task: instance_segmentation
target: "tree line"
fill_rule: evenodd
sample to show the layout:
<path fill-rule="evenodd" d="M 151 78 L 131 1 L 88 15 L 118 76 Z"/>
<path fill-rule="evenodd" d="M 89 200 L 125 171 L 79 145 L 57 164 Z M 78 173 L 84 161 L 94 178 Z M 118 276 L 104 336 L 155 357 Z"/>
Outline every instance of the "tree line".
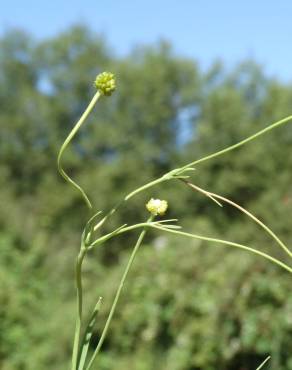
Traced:
<path fill-rule="evenodd" d="M 161 41 L 149 46 L 137 47 L 125 57 L 119 57 L 103 38 L 84 26 L 75 26 L 49 39 L 38 41 L 24 32 L 12 30 L 3 34 L 0 40 L 0 279 L 0 369 L 62 369 L 69 366 L 75 309 L 73 266 L 80 235 L 87 212 L 78 193 L 66 185 L 56 172 L 56 158 L 59 147 L 94 93 L 93 81 L 96 75 L 104 70 L 113 71 L 117 77 L 117 92 L 109 99 L 102 100 L 64 157 L 64 167 L 87 190 L 98 209 L 108 210 L 126 193 L 171 169 L 234 143 L 292 112 L 292 85 L 267 76 L 263 67 L 249 59 L 230 69 L 218 60 L 205 72 L 196 60 L 177 55 L 169 43 Z M 254 369 L 270 353 L 272 369 L 292 370 L 291 343 L 291 298 L 289 275 L 259 258 L 218 246 L 167 237 L 151 232 L 136 261 L 100 359 L 100 370 L 108 370 L 118 365 L 119 369 L 147 370 L 157 368 L 172 370 Z M 200 186 L 234 200 L 264 220 L 288 245 L 292 242 L 291 219 L 292 206 L 291 167 L 292 126 L 287 125 L 232 153 L 198 166 L 192 175 L 193 182 Z M 178 181 L 155 188 L 134 198 L 106 227 L 110 230 L 122 224 L 125 218 L 130 222 L 144 221 L 146 216 L 145 203 L 153 196 L 169 201 L 169 216 L 177 218 L 191 232 L 245 243 L 286 260 L 280 249 L 255 225 L 240 213 L 226 205 L 221 209 L 204 197 L 191 191 Z M 94 257 L 86 263 L 85 298 L 89 308 L 97 300 L 92 291 L 104 297 L 104 303 L 96 330 L 97 336 L 101 329 L 131 246 L 136 237 L 135 233 L 119 237 L 118 241 L 94 252 Z"/>

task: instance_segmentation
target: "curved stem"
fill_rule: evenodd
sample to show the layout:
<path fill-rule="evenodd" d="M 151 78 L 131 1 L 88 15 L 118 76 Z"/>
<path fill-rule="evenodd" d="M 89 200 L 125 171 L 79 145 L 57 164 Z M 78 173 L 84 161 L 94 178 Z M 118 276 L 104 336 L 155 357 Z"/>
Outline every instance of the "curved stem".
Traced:
<path fill-rule="evenodd" d="M 181 231 L 164 228 L 156 225 L 153 225 L 152 223 L 151 227 L 160 230 L 165 231 L 176 234 L 201 240 L 219 243 L 220 244 L 224 244 L 228 246 L 231 246 L 239 248 L 250 252 L 259 255 L 264 258 L 269 260 L 274 263 L 283 268 L 289 272 L 292 273 L 292 268 L 275 258 L 265 253 L 244 245 L 237 243 L 224 240 L 215 238 L 207 237 L 202 236 L 185 232 Z"/>
<path fill-rule="evenodd" d="M 60 149 L 57 160 L 58 171 L 64 179 L 79 191 L 82 195 L 87 205 L 91 210 L 93 208 L 92 207 L 91 203 L 83 189 L 75 182 L 68 175 L 64 170 L 62 166 L 61 160 L 64 152 L 67 147 L 82 125 L 94 107 L 97 101 L 101 95 L 100 91 L 97 91 L 86 109 L 74 127 L 65 140 Z"/>
<path fill-rule="evenodd" d="M 82 278 L 82 263 L 86 253 L 86 249 L 82 247 L 76 260 L 75 273 L 77 295 L 77 312 L 75 330 L 73 349 L 72 358 L 72 370 L 76 370 L 78 365 L 78 356 L 80 339 L 81 331 L 82 316 L 83 302 Z"/>
<path fill-rule="evenodd" d="M 292 116 L 289 116 L 276 122 L 272 124 L 260 131 L 256 133 L 237 143 L 217 152 L 185 165 L 175 171 L 173 169 L 159 178 L 146 184 L 131 192 L 127 195 L 104 217 L 103 222 L 105 222 L 107 218 L 114 214 L 117 210 L 123 203 L 142 191 L 165 181 L 170 180 L 174 178 L 176 172 L 178 173 L 183 171 L 195 165 L 205 161 L 216 157 L 226 153 L 239 147 L 253 140 L 271 130 L 275 128 L 292 120 Z"/>
<path fill-rule="evenodd" d="M 182 181 L 193 189 L 209 197 L 219 199 L 231 205 L 239 210 L 244 213 L 258 224 L 272 237 L 289 256 L 292 257 L 292 253 L 288 248 L 274 232 L 266 225 L 250 212 L 233 201 L 229 200 L 229 199 L 212 192 L 207 191 L 197 186 L 190 182 L 185 180 L 180 180 Z"/>
<path fill-rule="evenodd" d="M 102 244 L 107 241 L 113 237 L 124 233 L 138 228 L 146 227 L 150 227 L 153 223 L 149 221 L 147 221 L 147 222 L 135 224 L 130 226 L 127 226 L 127 224 L 125 224 L 115 230 L 114 231 L 104 235 L 91 243 L 86 249 L 90 250 L 97 246 Z M 167 222 L 174 222 L 179 221 L 176 219 L 168 219 L 164 220 L 153 222 L 156 224 L 164 224 Z M 172 225 L 165 225 L 165 227 L 181 228 L 180 226 L 174 225 L 170 224 Z"/>
<path fill-rule="evenodd" d="M 137 253 L 146 233 L 146 226 L 141 233 L 138 239 L 130 257 L 123 274 L 112 305 L 111 309 L 103 330 L 97 346 L 93 355 L 86 369 L 87 370 L 91 369 L 96 357 L 98 354 L 101 348 L 106 336 L 113 316 L 124 285 L 126 279 L 133 262 Z M 151 217 L 147 222 L 147 223 L 152 221 L 153 217 Z"/>

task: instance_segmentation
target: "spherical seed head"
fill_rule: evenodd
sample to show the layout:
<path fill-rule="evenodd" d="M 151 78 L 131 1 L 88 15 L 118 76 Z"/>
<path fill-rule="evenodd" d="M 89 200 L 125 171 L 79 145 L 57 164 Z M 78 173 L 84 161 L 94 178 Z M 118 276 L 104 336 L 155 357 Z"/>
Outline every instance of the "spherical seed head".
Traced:
<path fill-rule="evenodd" d="M 109 96 L 114 92 L 116 88 L 115 77 L 113 73 L 107 72 L 103 72 L 96 76 L 95 84 L 96 88 L 104 95 Z"/>
<path fill-rule="evenodd" d="M 168 207 L 168 205 L 167 201 L 158 199 L 154 199 L 152 197 L 146 205 L 147 210 L 153 215 L 155 216 L 160 215 L 158 216 L 163 216 L 165 213 Z"/>

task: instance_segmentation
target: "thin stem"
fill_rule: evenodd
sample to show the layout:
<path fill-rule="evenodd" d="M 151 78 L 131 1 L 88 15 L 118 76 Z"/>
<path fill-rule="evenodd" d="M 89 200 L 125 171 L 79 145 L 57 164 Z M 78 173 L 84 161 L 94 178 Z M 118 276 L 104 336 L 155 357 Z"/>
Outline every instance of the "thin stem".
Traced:
<path fill-rule="evenodd" d="M 247 210 L 238 204 L 233 201 L 229 199 L 212 192 L 207 191 L 185 180 L 180 180 L 182 181 L 193 189 L 209 197 L 216 198 L 221 200 L 231 205 L 239 210 L 244 213 L 262 227 L 280 246 L 290 257 L 292 257 L 292 253 L 288 248 L 272 230 L 255 216 Z"/>
<path fill-rule="evenodd" d="M 64 170 L 62 166 L 61 160 L 64 152 L 67 147 L 74 137 L 86 119 L 94 107 L 97 101 L 101 95 L 100 91 L 97 91 L 86 109 L 74 127 L 65 140 L 60 149 L 57 160 L 58 171 L 65 180 L 76 188 L 82 195 L 87 205 L 90 209 L 92 209 L 92 205 L 86 194 L 82 188 L 75 182 L 68 175 Z"/>
<path fill-rule="evenodd" d="M 88 248 L 90 250 L 97 245 L 101 244 L 108 240 L 112 237 L 138 228 L 145 227 L 145 228 L 150 226 L 150 222 L 146 222 L 144 223 L 140 223 L 122 228 L 116 232 L 112 233 L 107 233 L 109 234 L 104 235 L 92 243 L 91 244 Z"/>
<path fill-rule="evenodd" d="M 271 356 L 268 356 L 260 365 L 256 370 L 258 370 L 262 369 L 263 366 L 270 360 Z"/>
<path fill-rule="evenodd" d="M 216 157 L 226 153 L 239 147 L 253 140 L 271 130 L 275 128 L 292 120 L 292 116 L 291 115 L 272 124 L 260 131 L 256 133 L 237 143 L 217 152 L 185 165 L 175 170 L 170 171 L 159 178 L 146 184 L 131 192 L 114 207 L 104 218 L 101 222 L 105 222 L 110 216 L 114 214 L 117 210 L 123 203 L 142 191 L 147 189 L 153 186 L 168 180 L 175 178 L 175 174 L 186 170 L 195 165 L 205 161 Z"/>
<path fill-rule="evenodd" d="M 113 237 L 124 233 L 138 228 L 146 227 L 150 227 L 153 222 L 143 222 L 145 223 L 140 223 L 129 226 L 128 227 L 126 223 L 114 231 L 104 235 L 93 242 L 88 246 L 88 250 L 90 250 L 97 246 L 102 244 Z M 179 221 L 176 219 L 170 219 L 166 220 L 161 220 L 153 223 L 156 224 L 164 224 L 167 222 L 174 222 Z M 165 225 L 165 227 L 173 227 L 180 228 L 180 226 L 178 226 L 170 224 L 171 225 Z"/>
<path fill-rule="evenodd" d="M 216 157 L 226 153 L 239 147 L 255 139 L 265 133 L 275 128 L 292 120 L 292 116 L 291 115 L 287 117 L 276 122 L 261 130 L 254 134 L 239 142 L 224 149 L 209 155 L 198 160 L 192 162 L 182 167 L 182 169 L 187 169 L 185 168 L 191 167 L 205 161 Z"/>
<path fill-rule="evenodd" d="M 73 349 L 72 358 L 72 370 L 76 370 L 78 365 L 78 356 L 80 339 L 81 331 L 82 316 L 83 302 L 82 278 L 82 263 L 86 253 L 86 249 L 82 247 L 76 260 L 75 273 L 77 295 L 77 312 L 75 330 Z"/>
<path fill-rule="evenodd" d="M 155 185 L 164 181 L 167 179 L 163 176 L 142 186 L 136 189 L 127 195 L 114 206 L 102 219 L 98 224 L 94 226 L 93 230 L 95 231 L 101 227 L 107 220 L 107 219 L 115 213 L 123 204 L 135 195 Z"/>
<path fill-rule="evenodd" d="M 133 191 L 127 195 L 124 199 L 126 201 L 130 199 L 132 197 L 140 192 L 145 190 L 164 181 L 167 179 L 162 177 L 164 176 L 161 177 L 144 185 Z"/>
<path fill-rule="evenodd" d="M 93 355 L 86 369 L 87 370 L 91 369 L 96 357 L 98 354 L 101 348 L 106 336 L 113 316 L 124 285 L 126 279 L 133 262 L 141 244 L 147 231 L 146 226 L 141 233 L 138 239 L 130 257 L 118 287 L 112 306 L 108 317 L 103 330 L 97 346 Z M 153 218 L 151 216 L 147 222 L 151 222 Z"/>
<path fill-rule="evenodd" d="M 206 237 L 181 231 L 164 228 L 153 224 L 152 223 L 151 227 L 159 230 L 166 231 L 170 233 L 176 234 L 201 240 L 219 243 L 220 244 L 224 244 L 228 246 L 231 246 L 239 248 L 250 252 L 259 255 L 264 258 L 267 259 L 283 268 L 289 272 L 292 273 L 292 268 L 275 258 L 265 253 L 244 245 L 237 243 L 219 239 L 215 238 Z"/>

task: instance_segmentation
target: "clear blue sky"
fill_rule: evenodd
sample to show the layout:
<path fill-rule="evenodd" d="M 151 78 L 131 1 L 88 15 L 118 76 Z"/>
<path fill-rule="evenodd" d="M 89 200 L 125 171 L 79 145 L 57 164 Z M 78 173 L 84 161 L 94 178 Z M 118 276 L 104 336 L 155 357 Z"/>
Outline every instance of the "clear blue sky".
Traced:
<path fill-rule="evenodd" d="M 207 66 L 216 58 L 221 58 L 230 65 L 244 58 L 252 58 L 265 66 L 267 73 L 278 77 L 285 81 L 292 81 L 292 0 L 247 0 L 243 1 L 225 0 L 115 0 L 81 0 L 50 0 L 46 1 L 38 0 L 0 0 L 0 35 L 6 30 L 15 27 L 24 29 L 31 32 L 36 38 L 44 38 L 55 34 L 73 24 L 81 22 L 90 25 L 96 32 L 101 32 L 105 35 L 117 54 L 126 54 L 133 45 L 140 43 L 151 43 L 162 37 L 172 42 L 177 52 L 198 59 L 203 66 Z"/>

